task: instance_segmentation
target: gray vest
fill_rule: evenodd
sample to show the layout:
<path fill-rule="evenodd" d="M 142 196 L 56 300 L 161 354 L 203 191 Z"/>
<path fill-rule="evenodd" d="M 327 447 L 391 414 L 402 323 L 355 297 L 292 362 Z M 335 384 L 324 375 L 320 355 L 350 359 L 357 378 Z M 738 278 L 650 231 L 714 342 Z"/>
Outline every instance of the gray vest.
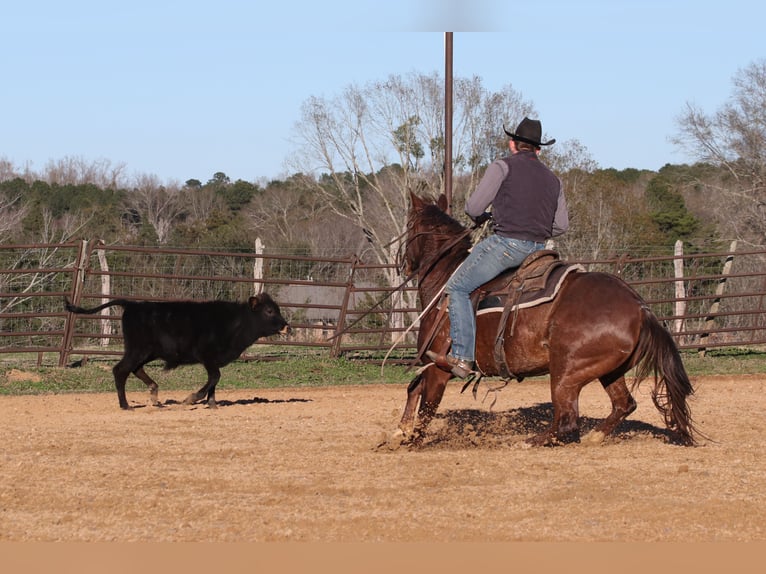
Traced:
<path fill-rule="evenodd" d="M 523 151 L 502 159 L 507 163 L 509 170 L 508 175 L 502 183 L 493 201 L 493 217 L 495 224 L 495 232 L 504 237 L 543 242 L 552 236 L 552 227 L 561 188 L 560 180 L 550 169 L 539 160 L 536 153 L 532 151 Z"/>

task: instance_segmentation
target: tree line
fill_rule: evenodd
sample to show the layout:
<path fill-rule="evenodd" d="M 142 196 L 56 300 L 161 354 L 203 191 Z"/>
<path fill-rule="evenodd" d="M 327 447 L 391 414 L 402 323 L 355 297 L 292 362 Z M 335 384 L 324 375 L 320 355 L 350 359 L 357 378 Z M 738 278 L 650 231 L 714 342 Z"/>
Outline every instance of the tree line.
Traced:
<path fill-rule="evenodd" d="M 444 190 L 443 82 L 438 75 L 393 76 L 362 86 L 351 85 L 334 98 L 313 97 L 304 103 L 295 130 L 298 145 L 290 161 L 292 175 L 266 182 L 231 181 L 224 172 L 213 173 L 207 181 L 161 182 L 153 175 L 127 176 L 123 165 L 68 157 L 51 162 L 40 172 L 22 169 L 0 158 L 0 242 L 6 244 L 66 242 L 77 238 L 100 239 L 110 244 L 239 250 L 251 250 L 257 237 L 266 243 L 266 252 L 308 255 L 357 254 L 371 261 L 389 262 L 393 259 L 391 240 L 404 232 L 409 190 L 433 196 Z M 766 61 L 757 61 L 735 75 L 731 96 L 720 109 L 709 115 L 689 104 L 679 114 L 675 142 L 699 159 L 692 165 L 666 165 L 657 171 L 601 168 L 578 141 L 560 142 L 542 156 L 562 179 L 570 210 L 571 229 L 555 243 L 565 256 L 582 259 L 666 253 L 678 238 L 698 251 L 719 249 L 733 238 L 754 249 L 766 246 Z M 507 152 L 507 139 L 499 126 L 516 124 L 525 116 L 536 116 L 534 106 L 510 85 L 497 92 L 489 92 L 478 77 L 454 79 L 453 188 L 453 215 L 463 220 L 462 205 L 490 162 Z"/>

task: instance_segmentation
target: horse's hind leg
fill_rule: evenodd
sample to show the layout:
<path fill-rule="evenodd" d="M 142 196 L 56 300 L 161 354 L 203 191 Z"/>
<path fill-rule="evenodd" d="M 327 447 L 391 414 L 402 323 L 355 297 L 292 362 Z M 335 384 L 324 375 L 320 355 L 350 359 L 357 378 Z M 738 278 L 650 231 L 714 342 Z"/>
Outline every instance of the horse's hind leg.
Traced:
<path fill-rule="evenodd" d="M 554 411 L 553 421 L 546 430 L 528 439 L 527 443 L 536 446 L 551 446 L 580 441 L 579 422 L 579 399 L 580 391 L 587 382 L 579 382 L 575 383 L 569 382 L 565 384 L 551 376 L 551 394 Z"/>
<path fill-rule="evenodd" d="M 604 420 L 586 436 L 586 440 L 591 443 L 600 443 L 613 432 L 617 425 L 630 415 L 636 409 L 637 404 L 627 387 L 624 376 L 621 376 L 614 380 L 607 377 L 600 378 L 601 383 L 611 400 L 612 404 L 612 409 L 608 417 Z"/>

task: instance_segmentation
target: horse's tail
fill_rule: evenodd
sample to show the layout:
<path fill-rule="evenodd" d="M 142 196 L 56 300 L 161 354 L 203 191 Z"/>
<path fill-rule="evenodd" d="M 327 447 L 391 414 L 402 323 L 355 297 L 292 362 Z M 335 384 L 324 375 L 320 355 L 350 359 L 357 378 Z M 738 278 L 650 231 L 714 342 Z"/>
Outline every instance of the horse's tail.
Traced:
<path fill-rule="evenodd" d="M 65 309 L 69 312 L 79 314 L 94 314 L 108 307 L 116 306 L 120 306 L 124 307 L 129 302 L 124 299 L 119 299 L 113 300 L 91 309 L 82 308 L 74 305 L 65 297 L 64 302 Z"/>
<path fill-rule="evenodd" d="M 695 444 L 695 436 L 700 434 L 693 423 L 687 399 L 694 391 L 676 345 L 670 334 L 660 323 L 652 311 L 644 306 L 642 326 L 636 351 L 638 359 L 636 366 L 634 388 L 643 380 L 653 375 L 656 383 L 652 392 L 652 399 L 656 407 L 663 415 L 667 428 L 676 433 L 684 445 L 691 446 Z"/>

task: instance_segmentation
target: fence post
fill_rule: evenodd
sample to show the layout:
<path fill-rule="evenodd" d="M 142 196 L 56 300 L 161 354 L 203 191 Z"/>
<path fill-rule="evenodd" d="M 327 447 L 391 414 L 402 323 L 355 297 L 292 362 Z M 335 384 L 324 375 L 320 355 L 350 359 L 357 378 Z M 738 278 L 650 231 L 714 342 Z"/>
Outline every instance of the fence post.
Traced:
<path fill-rule="evenodd" d="M 354 278 L 356 269 L 358 262 L 358 258 L 354 255 L 351 260 L 351 265 L 343 298 L 335 331 L 336 335 L 331 351 L 331 358 L 338 358 L 340 355 L 342 334 L 338 335 L 343 329 L 348 312 L 348 308 L 351 298 L 351 294 L 354 289 Z"/>
<path fill-rule="evenodd" d="M 254 246 L 255 255 L 253 271 L 254 285 L 254 294 L 260 294 L 263 290 L 263 270 L 264 260 L 263 262 L 264 244 L 260 238 L 256 238 Z"/>
<path fill-rule="evenodd" d="M 88 261 L 88 240 L 81 241 L 75 266 L 71 292 L 73 305 L 78 305 L 80 300 L 84 279 L 85 271 Z M 63 367 L 67 363 L 72 344 L 74 331 L 75 315 L 68 312 L 65 321 L 64 335 L 61 349 L 59 353 L 59 367 Z"/>
<path fill-rule="evenodd" d="M 99 241 L 99 247 L 96 251 L 100 269 L 103 273 L 101 276 L 101 282 L 102 304 L 107 302 L 111 294 L 111 277 L 109 274 L 109 267 L 105 251 L 103 248 L 103 242 Z M 101 311 L 101 315 L 105 318 L 101 320 L 101 334 L 105 336 L 101 340 L 101 346 L 106 347 L 111 343 L 112 325 L 110 318 L 111 314 L 110 309 L 106 308 Z"/>
<path fill-rule="evenodd" d="M 683 241 L 677 240 L 675 244 L 674 253 L 675 257 L 674 261 L 675 293 L 675 308 L 674 312 L 676 317 L 674 324 L 674 330 L 676 334 L 680 333 L 684 328 L 684 319 L 686 308 L 686 300 L 685 287 L 683 279 L 684 275 L 683 256 Z M 679 335 L 679 343 L 683 343 Z"/>
<path fill-rule="evenodd" d="M 715 316 L 720 306 L 720 301 L 723 294 L 728 275 L 730 274 L 737 243 L 735 239 L 730 246 L 730 252 L 726 258 L 723 268 L 722 276 L 719 280 L 716 290 L 716 297 L 713 302 L 709 311 L 705 326 L 707 331 L 713 330 L 715 322 Z M 704 332 L 700 338 L 700 346 L 698 350 L 699 356 L 704 357 L 706 353 L 706 349 L 704 345 L 709 336 L 709 332 Z"/>

